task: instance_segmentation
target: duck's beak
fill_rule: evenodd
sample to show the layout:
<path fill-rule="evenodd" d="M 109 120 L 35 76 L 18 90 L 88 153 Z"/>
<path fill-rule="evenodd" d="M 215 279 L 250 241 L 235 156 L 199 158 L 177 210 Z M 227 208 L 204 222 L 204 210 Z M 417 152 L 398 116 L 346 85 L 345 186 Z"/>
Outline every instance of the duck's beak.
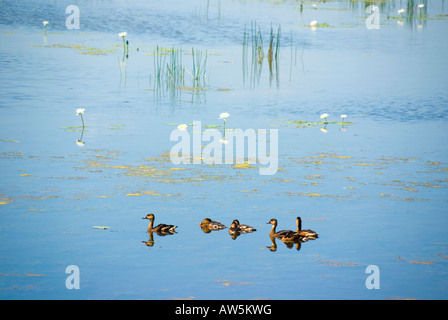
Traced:
<path fill-rule="evenodd" d="M 270 222 L 266 222 L 266 224 L 270 224 Z"/>
<path fill-rule="evenodd" d="M 147 219 L 147 217 L 143 217 L 142 219 Z"/>

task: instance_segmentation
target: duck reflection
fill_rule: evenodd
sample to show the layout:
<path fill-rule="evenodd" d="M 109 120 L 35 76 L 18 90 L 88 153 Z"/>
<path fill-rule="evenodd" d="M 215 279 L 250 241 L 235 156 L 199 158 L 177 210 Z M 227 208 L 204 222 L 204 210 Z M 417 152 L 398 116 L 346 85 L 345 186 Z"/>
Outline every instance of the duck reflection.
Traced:
<path fill-rule="evenodd" d="M 295 245 L 297 251 L 300 251 L 301 247 L 301 245 L 303 241 L 291 241 L 286 238 L 281 238 L 282 241 L 288 249 L 292 249 L 294 246 Z M 266 246 L 271 252 L 275 252 L 277 251 L 277 247 L 276 240 L 277 237 L 273 236 L 270 235 L 271 244 L 270 246 Z"/>
<path fill-rule="evenodd" d="M 151 232 L 148 232 L 149 236 L 149 240 L 145 241 L 141 241 L 147 245 L 145 246 L 152 247 L 153 247 L 155 243 L 154 238 L 152 230 Z"/>

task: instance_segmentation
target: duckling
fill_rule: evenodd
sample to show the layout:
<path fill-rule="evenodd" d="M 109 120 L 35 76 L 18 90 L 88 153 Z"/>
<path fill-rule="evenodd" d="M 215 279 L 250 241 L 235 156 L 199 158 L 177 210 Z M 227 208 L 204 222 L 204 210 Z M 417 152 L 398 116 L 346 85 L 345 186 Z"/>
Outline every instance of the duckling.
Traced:
<path fill-rule="evenodd" d="M 273 227 L 272 228 L 270 232 L 270 236 L 273 237 L 281 238 L 286 234 L 287 234 L 294 231 L 290 230 L 283 230 L 276 232 L 276 230 L 275 230 L 277 226 L 277 221 L 276 219 L 272 219 L 266 224 L 272 224 Z"/>
<path fill-rule="evenodd" d="M 217 230 L 227 228 L 226 226 L 219 222 L 213 221 L 209 218 L 205 218 L 200 224 L 201 228 L 207 228 L 213 230 Z"/>
<path fill-rule="evenodd" d="M 148 229 L 147 228 L 148 233 L 155 232 L 160 235 L 174 234 L 177 227 L 178 226 L 172 225 L 160 224 L 155 227 L 153 227 L 155 218 L 154 214 L 148 214 L 142 219 L 146 219 L 150 220 L 149 224 Z"/>
<path fill-rule="evenodd" d="M 236 235 L 236 236 L 240 235 L 241 231 L 242 230 L 238 227 L 237 223 L 234 222 L 236 221 L 232 222 L 231 226 L 230 226 L 228 231 L 230 235 Z"/>
<path fill-rule="evenodd" d="M 256 229 L 248 225 L 244 224 L 240 224 L 238 220 L 236 219 L 231 223 L 233 224 L 234 222 L 239 229 L 240 229 L 241 233 L 248 233 L 256 231 Z"/>
<path fill-rule="evenodd" d="M 315 239 L 319 236 L 318 235 L 315 231 L 309 229 L 303 230 L 301 229 L 302 223 L 300 216 L 299 218 L 298 216 L 296 220 L 297 224 L 297 229 L 296 233 L 302 236 L 304 236 L 308 238 L 309 239 Z"/>

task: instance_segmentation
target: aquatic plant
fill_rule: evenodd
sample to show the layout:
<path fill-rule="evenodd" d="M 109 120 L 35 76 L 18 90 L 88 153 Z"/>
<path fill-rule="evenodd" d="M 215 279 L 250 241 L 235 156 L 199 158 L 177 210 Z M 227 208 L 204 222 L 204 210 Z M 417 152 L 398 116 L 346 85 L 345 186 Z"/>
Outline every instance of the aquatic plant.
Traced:
<path fill-rule="evenodd" d="M 328 123 L 327 118 L 329 115 L 330 114 L 325 113 L 323 114 L 319 117 L 325 121 L 325 123 Z"/>
<path fill-rule="evenodd" d="M 79 115 L 81 116 L 83 129 L 84 129 L 85 125 L 84 126 L 83 115 L 85 111 L 85 109 L 83 108 L 79 108 L 76 110 L 76 114 L 77 116 Z"/>
<path fill-rule="evenodd" d="M 122 32 L 117 35 L 120 37 L 122 37 L 123 41 L 123 47 L 126 52 L 126 42 L 125 38 L 127 34 L 127 32 Z"/>
<path fill-rule="evenodd" d="M 403 15 L 403 14 L 405 11 L 405 9 L 401 9 L 396 12 L 401 15 L 402 17 Z"/>
<path fill-rule="evenodd" d="M 187 91 L 192 92 L 192 98 L 197 97 L 201 92 L 205 92 L 206 80 L 206 74 L 207 52 L 203 52 L 192 48 L 191 51 L 186 52 L 179 48 L 161 48 L 157 46 L 153 54 L 154 58 L 154 66 L 153 70 L 154 74 L 154 91 L 159 97 L 167 91 L 171 96 L 171 98 L 179 98 L 182 91 Z M 183 59 L 183 55 L 192 55 L 191 69 L 184 65 Z M 190 75 L 192 80 L 191 86 L 186 86 L 185 81 L 186 75 Z M 150 75 L 150 80 L 152 79 L 152 75 Z"/>
<path fill-rule="evenodd" d="M 192 49 L 193 69 L 192 68 L 193 82 L 193 87 L 199 87 L 201 86 L 201 82 L 204 82 L 206 73 L 207 52 L 205 52 L 205 57 L 203 63 L 202 60 L 202 52 L 198 50 L 195 51 L 193 47 Z"/>
<path fill-rule="evenodd" d="M 314 20 L 310 22 L 310 26 L 312 27 L 316 27 L 317 23 L 317 22 L 318 21 Z"/>
<path fill-rule="evenodd" d="M 45 28 L 45 35 L 47 31 L 47 25 L 50 23 L 48 21 L 44 21 L 42 22 Z"/>
<path fill-rule="evenodd" d="M 230 114 L 226 112 L 219 114 L 219 119 L 222 119 L 223 121 L 223 139 L 220 140 L 221 143 L 227 144 L 228 142 L 225 138 L 226 129 L 225 128 L 226 124 L 226 120 L 230 115 Z"/>
<path fill-rule="evenodd" d="M 256 22 L 252 22 L 250 34 L 246 30 L 246 26 L 244 27 L 243 38 L 242 62 L 243 80 L 245 84 L 247 69 L 248 71 L 248 60 L 247 58 L 249 46 L 251 46 L 251 66 L 250 79 L 251 85 L 255 85 L 261 76 L 262 66 L 265 56 L 263 45 L 263 39 L 260 27 L 257 28 Z M 275 34 L 272 25 L 271 26 L 269 41 L 269 47 L 267 53 L 267 58 L 269 66 L 270 82 L 272 79 L 274 66 L 277 82 L 279 78 L 280 37 L 281 29 L 280 24 Z"/>
<path fill-rule="evenodd" d="M 187 124 L 180 124 L 177 128 L 182 131 L 186 131 L 186 130 L 188 126 Z"/>
<path fill-rule="evenodd" d="M 344 123 L 344 119 L 347 118 L 347 115 L 343 114 L 339 117 L 341 117 L 341 122 Z"/>

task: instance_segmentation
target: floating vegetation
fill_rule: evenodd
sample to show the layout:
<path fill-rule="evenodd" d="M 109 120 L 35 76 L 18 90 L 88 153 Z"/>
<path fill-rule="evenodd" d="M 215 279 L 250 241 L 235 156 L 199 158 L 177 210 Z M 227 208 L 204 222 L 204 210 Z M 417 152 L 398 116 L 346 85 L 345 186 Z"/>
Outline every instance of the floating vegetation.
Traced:
<path fill-rule="evenodd" d="M 50 45 L 28 45 L 34 47 L 56 48 L 66 48 L 78 50 L 82 51 L 78 53 L 81 53 L 79 54 L 96 55 L 105 55 L 108 53 L 116 53 L 116 51 L 114 50 L 106 50 L 90 47 L 77 44 L 54 44 Z"/>
<path fill-rule="evenodd" d="M 19 143 L 20 141 L 8 139 L 4 139 L 0 138 L 0 141 L 4 142 Z"/>
<path fill-rule="evenodd" d="M 326 23 L 317 23 L 317 21 L 313 20 L 315 21 L 313 21 L 308 25 L 304 25 L 304 27 L 308 27 L 313 29 L 316 28 L 330 28 L 334 26 L 329 25 Z"/>
<path fill-rule="evenodd" d="M 301 128 L 312 127 L 317 125 L 321 125 L 334 124 L 342 126 L 347 125 L 353 124 L 355 122 L 335 121 L 325 121 L 327 120 L 315 122 L 309 121 L 295 120 L 291 120 L 289 121 L 282 121 L 287 124 L 291 124 L 295 125 L 296 128 Z"/>

